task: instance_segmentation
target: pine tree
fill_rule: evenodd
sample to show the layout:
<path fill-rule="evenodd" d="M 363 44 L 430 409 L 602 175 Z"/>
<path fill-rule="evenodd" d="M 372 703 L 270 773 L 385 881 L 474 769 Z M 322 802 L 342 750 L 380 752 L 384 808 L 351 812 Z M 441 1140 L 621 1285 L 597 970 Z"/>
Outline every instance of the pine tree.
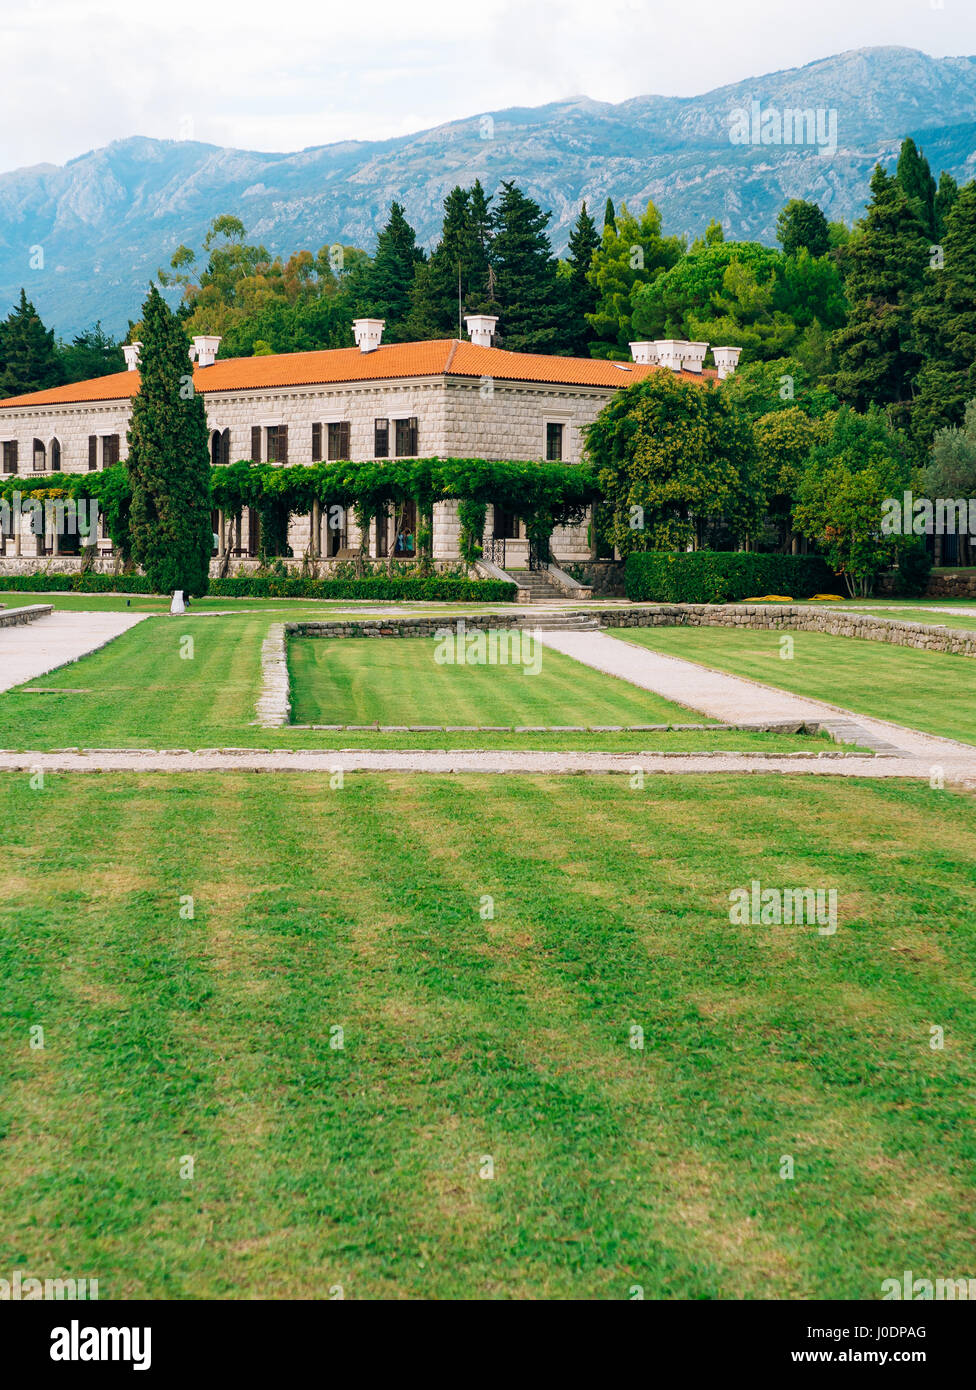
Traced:
<path fill-rule="evenodd" d="M 416 233 L 405 219 L 403 205 L 393 201 L 387 224 L 379 234 L 375 256 L 365 278 L 362 308 L 364 315 L 385 319 L 384 340 L 390 342 L 406 341 L 409 337 L 407 322 L 411 306 L 410 296 L 417 267 L 425 261 L 424 252 L 416 244 Z"/>
<path fill-rule="evenodd" d="M 777 221 L 777 237 L 786 255 L 794 255 L 801 249 L 806 249 L 815 259 L 825 255 L 830 248 L 830 236 L 828 223 L 818 204 L 798 199 L 791 199 L 780 212 Z"/>
<path fill-rule="evenodd" d="M 133 404 L 128 434 L 129 454 L 126 464 L 132 485 L 130 524 L 133 557 L 144 569 L 155 592 L 164 593 L 179 589 L 190 594 L 206 593 L 212 542 L 208 432 L 203 398 L 193 388 L 188 339 L 176 315 L 170 311 L 154 285 L 142 309 L 140 387 Z"/>
<path fill-rule="evenodd" d="M 125 367 L 124 356 L 117 341 L 102 328 L 101 320 L 80 334 L 75 336 L 70 345 L 62 343 L 59 347 L 64 377 L 67 382 L 79 382 L 105 375 L 123 371 Z"/>
<path fill-rule="evenodd" d="M 569 238 L 568 277 L 567 295 L 569 308 L 569 321 L 567 325 L 567 341 L 570 352 L 576 356 L 588 356 L 592 333 L 586 316 L 596 312 L 597 293 L 588 276 L 594 253 L 601 243 L 594 220 L 589 214 L 585 200 Z"/>
<path fill-rule="evenodd" d="M 590 352 L 594 357 L 629 359 L 629 342 L 633 336 L 631 325 L 633 309 L 632 295 L 637 288 L 650 283 L 684 255 L 684 245 L 680 238 L 661 237 L 661 217 L 653 202 L 649 202 L 640 219 L 634 218 L 623 202 L 613 224 L 605 226 L 600 245 L 593 255 L 588 279 L 597 297 L 596 308 L 587 317 L 593 331 Z"/>
<path fill-rule="evenodd" d="M 929 164 L 911 138 L 903 140 L 896 168 L 896 180 L 904 191 L 929 237 L 934 239 L 937 229 L 935 208 L 936 186 Z"/>
<path fill-rule="evenodd" d="M 463 336 L 463 313 L 472 311 L 483 300 L 487 281 L 487 257 L 482 227 L 475 222 L 472 210 L 472 192 L 457 186 L 445 198 L 441 239 L 428 261 L 417 266 L 411 293 L 411 309 L 407 325 L 409 338 L 419 340 L 449 336 Z"/>
<path fill-rule="evenodd" d="M 492 261 L 499 318 L 499 345 L 509 350 L 540 353 L 565 353 L 567 349 L 556 263 L 545 229 L 551 216 L 510 181 L 503 181 L 501 197 L 493 218 Z"/>
<path fill-rule="evenodd" d="M 976 183 L 970 182 L 962 188 L 949 214 L 940 258 L 925 273 L 925 282 L 913 319 L 916 346 L 924 361 L 915 382 L 915 398 L 912 409 L 912 435 L 919 450 L 924 458 L 937 430 L 962 424 L 967 402 L 976 396 Z"/>
<path fill-rule="evenodd" d="M 64 381 L 63 369 L 56 345 L 54 332 L 45 328 L 32 302 L 27 299 L 25 291 L 22 287 L 18 304 L 0 325 L 0 395 L 8 397 L 46 389 L 60 384 Z"/>
<path fill-rule="evenodd" d="M 872 404 L 896 406 L 895 417 L 902 423 L 919 361 L 912 344 L 913 297 L 920 287 L 929 256 L 929 239 L 901 184 L 878 165 L 871 180 L 872 199 L 862 223 L 844 251 L 845 291 L 851 308 L 846 325 L 831 336 L 830 349 L 837 368 L 830 384 L 840 399 L 861 411 Z"/>

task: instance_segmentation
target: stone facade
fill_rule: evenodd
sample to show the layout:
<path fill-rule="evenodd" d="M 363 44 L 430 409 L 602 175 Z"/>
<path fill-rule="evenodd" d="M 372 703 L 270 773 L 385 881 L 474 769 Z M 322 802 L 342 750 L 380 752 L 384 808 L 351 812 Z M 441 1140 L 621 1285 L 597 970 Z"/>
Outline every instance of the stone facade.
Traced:
<path fill-rule="evenodd" d="M 418 426 L 417 450 L 421 456 L 543 459 L 546 455 L 546 426 L 562 425 L 562 459 L 569 464 L 581 460 L 584 428 L 615 393 L 608 388 L 437 376 L 203 393 L 210 431 L 229 431 L 229 460 L 251 459 L 251 431 L 256 426 L 262 429 L 262 457 L 266 457 L 267 428 L 284 424 L 288 430 L 288 463 L 312 463 L 312 424 L 322 424 L 323 452 L 329 422 L 349 423 L 349 456 L 357 461 L 373 457 L 375 419 L 393 420 L 416 418 Z M 62 471 L 75 473 L 89 470 L 89 437 L 119 436 L 119 458 L 126 457 L 129 400 L 12 407 L 0 412 L 0 439 L 18 440 L 20 473 L 33 479 L 33 439 L 44 442 L 50 469 L 51 441 L 59 441 Z M 457 502 L 444 502 L 434 508 L 434 557 L 446 561 L 459 559 Z M 578 526 L 556 529 L 553 538 L 553 555 L 564 564 L 588 561 L 591 551 L 587 521 Z M 289 529 L 289 545 L 299 559 L 310 544 L 311 518 L 295 515 Z M 507 542 L 507 565 L 517 567 L 527 564 L 527 542 L 523 535 Z M 51 536 L 40 549 L 31 534 L 22 538 L 21 555 L 52 554 Z M 360 536 L 350 516 L 341 531 L 342 548 L 358 549 Z M 235 549 L 254 550 L 249 518 L 245 516 Z M 377 554 L 375 524 L 371 527 L 370 554 Z M 8 537 L 3 554 L 13 558 L 15 543 Z M 99 549 L 109 551 L 110 543 L 103 538 Z M 99 466 L 104 445 L 98 442 Z M 489 511 L 489 534 L 495 520 Z"/>

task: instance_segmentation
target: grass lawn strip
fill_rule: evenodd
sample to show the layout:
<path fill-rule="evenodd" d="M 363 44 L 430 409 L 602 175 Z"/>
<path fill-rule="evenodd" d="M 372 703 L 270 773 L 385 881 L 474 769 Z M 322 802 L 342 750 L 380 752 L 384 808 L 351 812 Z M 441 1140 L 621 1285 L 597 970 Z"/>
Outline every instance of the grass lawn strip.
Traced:
<path fill-rule="evenodd" d="M 842 705 L 857 714 L 893 722 L 942 737 L 976 744 L 976 701 L 973 697 L 976 666 L 969 658 L 813 633 L 793 632 L 793 660 L 781 659 L 780 632 L 710 628 L 652 629 L 621 629 L 613 635 L 665 654 L 695 662 L 805 697 Z"/>
<path fill-rule="evenodd" d="M 674 751 L 721 747 L 733 750 L 782 752 L 823 749 L 827 737 L 731 732 L 511 734 L 358 733 L 257 728 L 252 722 L 260 688 L 260 648 L 272 619 L 264 613 L 230 615 L 217 623 L 189 616 L 148 620 L 94 655 L 33 682 L 49 693 L 31 694 L 20 688 L 0 695 L 0 747 L 46 750 L 69 747 L 203 748 L 210 747 L 340 748 L 354 744 L 369 748 L 496 747 L 506 749 L 539 747 L 561 752 L 576 748 L 613 751 L 651 747 Z M 577 687 L 588 692 L 588 710 L 598 724 L 688 723 L 699 719 L 686 709 L 649 697 L 561 658 L 552 662 L 543 654 L 543 674 L 534 678 L 506 668 L 454 668 L 453 677 L 473 677 L 481 697 L 455 696 L 455 706 L 465 702 L 476 718 L 446 719 L 441 689 L 452 685 L 451 669 L 432 662 L 433 640 L 419 639 L 309 639 L 307 646 L 335 654 L 350 646 L 378 661 L 381 653 L 400 651 L 404 680 L 417 668 L 428 692 L 426 706 L 411 723 L 447 722 L 459 724 L 579 724 L 573 700 Z M 369 663 L 359 660 L 357 680 L 363 685 L 368 681 Z M 540 681 L 549 695 L 545 700 L 530 694 Z M 314 722 L 368 723 L 370 719 L 328 719 Z M 536 702 L 532 708 L 515 698 L 525 692 Z M 407 722 L 391 709 L 388 724 Z M 486 671 L 503 680 L 485 680 Z M 390 700 L 397 692 L 388 684 Z"/>
<path fill-rule="evenodd" d="M 976 812 L 972 799 L 917 786 L 734 778 L 646 784 L 640 793 L 610 779 L 445 781 L 375 777 L 348 782 L 224 776 L 192 778 L 50 779 L 29 793 L 22 777 L 0 777 L 7 833 L 0 904 L 0 1027 L 6 1051 L 0 1217 L 10 1260 L 32 1273 L 82 1269 L 100 1277 L 103 1297 L 323 1297 L 338 1283 L 349 1297 L 626 1297 L 635 1282 L 651 1297 L 876 1298 L 892 1273 L 968 1269 L 976 1142 L 967 1102 L 976 1081 L 975 890 Z M 837 886 L 840 928 L 828 939 L 811 929 L 731 925 L 728 892 L 758 876 L 768 884 Z M 932 1020 L 946 1027 L 944 1050 L 929 1048 Z M 44 1050 L 30 1049 L 29 1026 L 45 1027 Z M 795 1179 L 780 1179 L 781 1155 L 794 1156 Z M 178 915 L 187 894 L 195 901 L 192 921 Z M 194 1157 L 194 1178 L 179 1178 L 185 1156 Z"/>

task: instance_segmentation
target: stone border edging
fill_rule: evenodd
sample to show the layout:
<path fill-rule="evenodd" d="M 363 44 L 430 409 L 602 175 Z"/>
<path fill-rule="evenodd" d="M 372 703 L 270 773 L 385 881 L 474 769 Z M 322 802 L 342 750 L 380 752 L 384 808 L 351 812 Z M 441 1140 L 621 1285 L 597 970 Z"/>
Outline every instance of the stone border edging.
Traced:
<path fill-rule="evenodd" d="M 818 631 L 830 635 L 880 641 L 926 650 L 976 657 L 976 631 L 940 627 L 907 620 L 846 612 L 831 608 L 811 609 L 794 605 L 680 605 L 660 604 L 620 608 L 567 609 L 545 614 L 545 622 L 587 618 L 606 628 L 670 626 L 713 626 L 770 630 Z M 459 618 L 446 614 L 364 620 L 350 619 L 297 621 L 284 624 L 289 635 L 329 638 L 356 637 L 429 637 L 456 624 Z M 533 627 L 532 616 L 523 613 L 460 615 L 469 631 Z"/>
<path fill-rule="evenodd" d="M 289 722 L 291 710 L 289 677 L 287 659 L 286 624 L 276 623 L 270 626 L 261 649 L 262 688 L 256 706 L 256 721 L 261 727 L 270 728 L 285 727 Z"/>

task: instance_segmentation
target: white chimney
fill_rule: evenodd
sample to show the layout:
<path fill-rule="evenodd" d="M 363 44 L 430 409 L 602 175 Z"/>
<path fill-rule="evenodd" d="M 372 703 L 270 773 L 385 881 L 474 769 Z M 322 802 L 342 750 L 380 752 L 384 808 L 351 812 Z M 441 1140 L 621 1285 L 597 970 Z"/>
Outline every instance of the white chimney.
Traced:
<path fill-rule="evenodd" d="M 123 345 L 122 349 L 128 371 L 134 371 L 138 369 L 142 344 L 140 340 L 128 345 Z"/>
<path fill-rule="evenodd" d="M 374 351 L 380 346 L 385 320 L 369 318 L 354 319 L 352 324 L 355 342 L 362 353 L 368 353 Z"/>
<path fill-rule="evenodd" d="M 194 336 L 190 350 L 191 361 L 195 359 L 197 366 L 204 368 L 214 364 L 222 337 L 205 335 L 203 336 Z"/>
<path fill-rule="evenodd" d="M 497 316 L 485 315 L 466 315 L 464 319 L 472 344 L 491 348 L 496 325 L 498 320 Z"/>
<path fill-rule="evenodd" d="M 629 344 L 632 354 L 632 359 L 635 363 L 647 365 L 651 364 L 655 365 L 659 364 L 658 343 L 651 341 L 633 342 Z"/>
<path fill-rule="evenodd" d="M 657 351 L 659 364 L 678 372 L 681 368 L 682 356 L 689 344 L 682 340 L 657 340 L 652 346 Z"/>
<path fill-rule="evenodd" d="M 707 342 L 686 342 L 681 345 L 681 365 L 683 370 L 700 374 L 702 371 L 704 358 L 709 346 Z"/>
<path fill-rule="evenodd" d="M 742 347 L 726 346 L 717 346 L 712 348 L 712 354 L 717 370 L 718 379 L 723 380 L 733 374 L 737 367 L 742 350 Z"/>

